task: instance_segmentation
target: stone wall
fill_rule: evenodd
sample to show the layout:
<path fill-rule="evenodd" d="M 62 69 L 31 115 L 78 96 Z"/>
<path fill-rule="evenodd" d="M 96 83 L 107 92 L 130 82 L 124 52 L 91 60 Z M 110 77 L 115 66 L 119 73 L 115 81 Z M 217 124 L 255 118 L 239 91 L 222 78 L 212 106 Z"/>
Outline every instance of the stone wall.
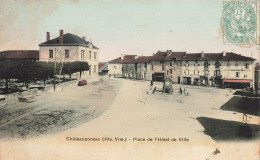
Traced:
<path fill-rule="evenodd" d="M 0 106 L 8 105 L 9 104 L 13 104 L 17 102 L 18 102 L 18 98 L 20 97 L 29 96 L 27 95 L 36 96 L 41 93 L 37 88 L 33 88 L 35 89 L 30 89 L 26 91 L 22 92 L 18 92 L 6 95 L 1 96 L 6 98 L 4 100 L 0 100 Z M 70 81 L 59 84 L 56 85 L 56 91 L 61 90 L 66 87 L 70 86 L 70 85 L 74 84 L 74 85 L 78 83 L 78 80 L 73 80 L 75 81 Z M 44 88 L 42 93 L 51 92 L 55 91 L 54 90 L 53 85 L 49 85 Z"/>

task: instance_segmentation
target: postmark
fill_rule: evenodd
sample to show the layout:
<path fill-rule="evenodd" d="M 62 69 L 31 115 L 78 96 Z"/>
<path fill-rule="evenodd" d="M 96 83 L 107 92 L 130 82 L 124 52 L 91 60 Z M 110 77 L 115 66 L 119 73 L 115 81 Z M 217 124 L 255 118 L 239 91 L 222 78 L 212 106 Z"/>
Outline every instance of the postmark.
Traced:
<path fill-rule="evenodd" d="M 254 45 L 258 43 L 257 37 L 258 35 L 257 27 L 258 29 L 257 16 L 257 2 L 255 1 L 225 1 L 224 0 L 223 5 L 222 27 L 224 32 L 223 36 L 224 44 L 248 45 Z"/>

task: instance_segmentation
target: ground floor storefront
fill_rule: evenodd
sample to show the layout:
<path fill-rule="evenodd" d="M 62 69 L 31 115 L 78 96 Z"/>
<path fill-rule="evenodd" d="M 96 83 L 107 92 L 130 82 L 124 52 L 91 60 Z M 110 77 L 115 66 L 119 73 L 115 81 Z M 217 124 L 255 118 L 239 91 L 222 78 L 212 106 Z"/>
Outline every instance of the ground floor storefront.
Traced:
<path fill-rule="evenodd" d="M 248 88 L 252 87 L 252 80 L 248 80 L 234 79 L 223 79 L 223 83 L 224 87 L 231 88 L 241 89 Z"/>

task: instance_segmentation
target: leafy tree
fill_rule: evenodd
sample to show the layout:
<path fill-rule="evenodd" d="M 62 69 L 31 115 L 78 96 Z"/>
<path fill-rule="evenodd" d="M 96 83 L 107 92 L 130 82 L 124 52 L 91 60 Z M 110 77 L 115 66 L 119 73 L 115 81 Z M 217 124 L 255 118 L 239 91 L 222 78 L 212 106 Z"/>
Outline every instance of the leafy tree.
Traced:
<path fill-rule="evenodd" d="M 83 70 L 84 71 L 88 71 L 89 69 L 89 67 L 88 62 L 75 62 L 78 63 L 78 70 L 80 73 L 80 78 L 81 78 Z"/>
<path fill-rule="evenodd" d="M 11 61 L 3 61 L 1 62 L 0 63 L 0 79 L 5 79 L 6 93 L 10 92 L 9 91 L 9 83 L 10 79 L 12 79 L 15 75 L 17 67 L 16 63 L 15 63 Z"/>
<path fill-rule="evenodd" d="M 29 89 L 29 84 L 32 80 L 36 80 L 37 76 L 38 72 L 37 74 L 37 69 L 38 65 L 37 62 L 33 61 L 23 61 L 18 63 L 17 67 L 18 71 L 17 69 L 14 79 L 15 78 L 19 80 L 24 83 L 25 83 L 27 89 Z"/>
<path fill-rule="evenodd" d="M 37 75 L 37 79 L 39 80 L 43 80 L 44 82 L 44 86 L 46 86 L 46 80 L 50 78 L 53 78 L 54 76 L 54 63 L 52 62 L 37 62 L 36 65 Z"/>

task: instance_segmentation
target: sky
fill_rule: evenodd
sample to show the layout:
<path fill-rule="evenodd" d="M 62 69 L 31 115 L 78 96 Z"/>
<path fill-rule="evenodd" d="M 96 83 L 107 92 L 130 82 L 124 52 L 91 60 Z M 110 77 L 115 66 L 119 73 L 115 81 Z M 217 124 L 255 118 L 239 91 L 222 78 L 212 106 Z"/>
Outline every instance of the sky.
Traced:
<path fill-rule="evenodd" d="M 253 55 L 253 58 L 259 59 L 260 51 L 257 50 L 257 46 L 245 47 L 223 43 L 221 22 L 223 2 L 219 0 L 123 0 L 39 0 L 0 0 L 0 51 L 6 50 L 23 49 L 39 49 L 38 45 L 46 40 L 46 31 L 50 32 L 51 38 L 57 37 L 61 29 L 66 33 L 71 33 L 92 41 L 99 48 L 99 61 L 106 61 L 117 58 L 122 54 L 141 55 L 151 55 L 159 50 L 185 51 L 188 53 L 198 53 L 203 51 L 205 53 L 219 53 L 223 51 L 231 51 L 242 55 L 249 56 Z"/>

